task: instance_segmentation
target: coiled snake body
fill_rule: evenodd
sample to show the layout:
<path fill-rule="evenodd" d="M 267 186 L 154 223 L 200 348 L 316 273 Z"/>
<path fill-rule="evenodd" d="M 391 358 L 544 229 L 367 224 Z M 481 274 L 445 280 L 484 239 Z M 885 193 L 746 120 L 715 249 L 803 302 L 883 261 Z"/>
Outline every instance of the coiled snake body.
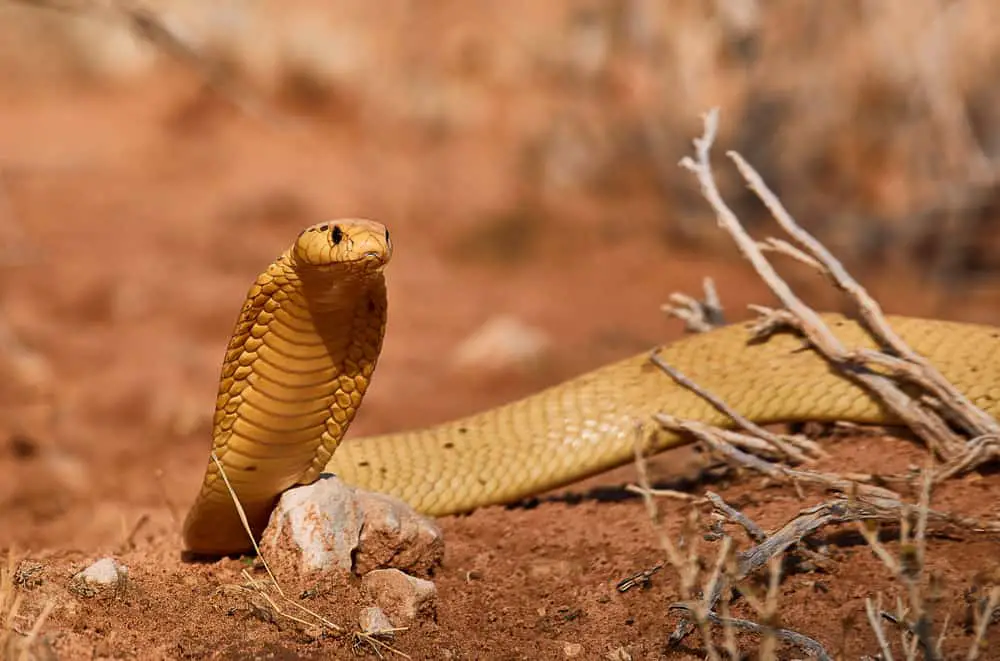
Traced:
<path fill-rule="evenodd" d="M 387 301 L 383 271 L 393 252 L 387 228 L 371 220 L 349 219 L 311 226 L 255 280 L 241 311 L 224 360 L 214 421 L 213 446 L 258 538 L 282 490 L 316 480 L 322 472 L 334 473 L 350 484 L 396 496 L 426 514 L 443 515 L 516 500 L 582 479 L 632 460 L 637 423 L 657 451 L 687 442 L 659 428 L 650 417 L 660 412 L 725 426 L 729 421 L 699 397 L 679 386 L 642 354 L 600 368 L 520 400 L 431 428 L 343 441 L 343 436 L 358 410 L 377 363 L 386 326 Z M 746 323 L 684 338 L 662 349 L 663 359 L 758 423 L 805 421 L 896 422 L 863 389 L 842 377 L 792 334 L 779 334 L 764 342 L 751 344 Z M 917 351 L 930 359 L 955 386 L 991 415 L 1000 411 L 1000 330 L 988 326 L 891 316 L 892 328 Z M 253 550 L 214 462 L 210 460 L 199 492 L 184 524 L 184 544 L 189 554 L 226 555 Z M 860 326 L 835 314 L 823 317 L 847 345 L 874 347 Z"/>

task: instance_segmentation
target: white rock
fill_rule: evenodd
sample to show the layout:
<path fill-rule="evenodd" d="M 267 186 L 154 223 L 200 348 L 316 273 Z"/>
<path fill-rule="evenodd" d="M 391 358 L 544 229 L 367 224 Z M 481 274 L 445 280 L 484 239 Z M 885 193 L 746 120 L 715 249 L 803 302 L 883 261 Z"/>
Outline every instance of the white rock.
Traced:
<path fill-rule="evenodd" d="M 318 481 L 310 485 L 290 489 L 281 496 L 262 538 L 260 546 L 265 557 L 288 561 L 297 566 L 300 572 L 329 571 L 353 572 L 360 575 L 373 569 L 393 567 L 419 574 L 429 574 L 442 562 L 444 547 L 443 538 L 439 529 L 432 520 L 415 512 L 409 505 L 388 495 L 370 492 L 351 487 L 332 475 L 323 475 Z"/>
<path fill-rule="evenodd" d="M 497 316 L 488 321 L 459 345 L 453 356 L 453 364 L 460 369 L 488 370 L 495 371 L 508 369 L 529 367 L 538 362 L 550 345 L 549 338 L 544 332 L 529 326 L 517 319 L 509 316 Z"/>
<path fill-rule="evenodd" d="M 92 564 L 72 577 L 71 582 L 71 590 L 83 596 L 94 596 L 104 591 L 113 590 L 118 591 L 126 586 L 128 579 L 128 571 L 127 567 L 117 562 L 114 558 L 106 557 Z"/>
<path fill-rule="evenodd" d="M 381 569 L 368 572 L 362 578 L 362 584 L 369 596 L 396 626 L 403 626 L 420 616 L 429 614 L 433 615 L 435 609 L 436 587 L 433 582 L 412 576 L 396 569 Z"/>

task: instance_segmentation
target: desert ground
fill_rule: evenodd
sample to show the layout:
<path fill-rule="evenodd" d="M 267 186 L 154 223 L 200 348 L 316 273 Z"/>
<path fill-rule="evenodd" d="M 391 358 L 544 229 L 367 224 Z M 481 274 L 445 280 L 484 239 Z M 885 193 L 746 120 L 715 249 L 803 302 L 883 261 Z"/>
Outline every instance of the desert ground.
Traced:
<path fill-rule="evenodd" d="M 435 573 L 436 607 L 380 646 L 354 635 L 366 597 L 357 580 L 301 578 L 277 568 L 285 593 L 343 629 L 303 626 L 232 589 L 265 572 L 253 557 L 194 564 L 181 561 L 180 524 L 206 469 L 220 362 L 248 286 L 305 225 L 341 217 L 373 217 L 390 227 L 396 252 L 387 271 L 390 316 L 382 358 L 351 437 L 426 426 L 497 405 L 682 336 L 684 325 L 660 310 L 672 291 L 700 295 L 704 277 L 712 277 L 731 320 L 749 318 L 748 303 L 774 304 L 774 298 L 720 230 L 692 175 L 678 166 L 709 107 L 720 107 L 722 126 L 715 158 L 723 188 L 756 236 L 776 232 L 720 156 L 736 148 L 761 169 L 795 215 L 834 250 L 888 312 L 1000 325 L 1000 289 L 990 251 L 1000 230 L 994 210 L 998 126 L 989 64 L 1000 42 L 986 27 L 998 11 L 989 3 L 886 2 L 881 8 L 828 8 L 809 16 L 794 3 L 677 3 L 668 9 L 641 2 L 470 4 L 437 0 L 425 6 L 305 3 L 151 3 L 144 14 L 123 14 L 107 6 L 0 3 L 0 554 L 11 566 L 0 583 L 0 659 L 324 659 L 363 655 L 421 659 L 692 659 L 723 655 L 723 629 L 715 627 L 713 651 L 697 631 L 672 647 L 667 639 L 682 615 L 669 605 L 684 598 L 677 572 L 668 564 L 632 590 L 619 591 L 619 582 L 665 562 L 657 531 L 665 531 L 712 565 L 719 545 L 704 493 L 712 490 L 769 532 L 830 496 L 823 490 L 717 466 L 694 444 L 651 459 L 652 481 L 697 499 L 659 498 L 662 524 L 652 523 L 642 499 L 624 488 L 638 479 L 631 464 L 528 503 L 442 518 L 445 560 Z M 787 568 L 776 590 L 777 624 L 819 641 L 834 659 L 885 658 L 866 616 L 866 596 L 893 612 L 907 591 L 851 524 L 825 528 L 811 539 L 827 562 Z M 996 581 L 998 534 L 957 527 L 930 532 L 921 577 L 944 658 L 964 658 L 977 635 L 975 614 Z M 828 454 L 814 470 L 902 476 L 928 464 L 927 450 L 900 430 L 817 430 Z M 934 488 L 932 508 L 994 523 L 1000 475 L 986 467 Z M 91 598 L 71 590 L 75 573 L 106 556 L 129 568 L 127 589 Z M 468 340 L 500 319 L 530 331 L 528 345 L 503 342 L 468 359 Z M 848 309 L 820 278 L 792 266 L 788 280 L 817 309 Z M 734 642 L 748 658 L 805 658 L 792 644 L 759 654 L 760 635 L 743 632 Z M 1000 659 L 1000 628 L 984 626 L 978 659 Z M 906 658 L 900 626 L 886 623 L 894 658 Z M 881 537 L 890 553 L 901 553 L 898 530 L 890 524 Z M 761 620 L 745 601 L 733 606 L 736 617 Z M 919 492 L 910 482 L 900 496 L 915 503 Z M 731 526 L 738 550 L 753 543 Z M 766 591 L 767 571 L 753 579 Z"/>

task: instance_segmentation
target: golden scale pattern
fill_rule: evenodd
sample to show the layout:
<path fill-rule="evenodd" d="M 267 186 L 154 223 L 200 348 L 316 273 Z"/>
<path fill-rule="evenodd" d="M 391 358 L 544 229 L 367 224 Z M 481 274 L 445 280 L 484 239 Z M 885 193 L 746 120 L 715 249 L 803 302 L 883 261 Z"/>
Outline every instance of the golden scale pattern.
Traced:
<path fill-rule="evenodd" d="M 642 354 L 604 367 L 515 402 L 432 428 L 345 441 L 326 468 L 350 483 L 397 496 L 425 513 L 436 515 L 460 513 L 491 504 L 514 501 L 553 489 L 632 461 L 636 423 L 660 450 L 682 443 L 680 437 L 660 429 L 650 417 L 659 412 L 727 427 L 730 422 L 702 399 L 680 387 Z M 752 420 L 760 423 L 840 420 L 874 424 L 891 422 L 887 414 L 863 389 L 835 373 L 830 366 L 790 333 L 779 334 L 762 343 L 747 344 L 750 325 L 743 323 L 682 339 L 663 348 L 662 358 Z M 993 415 L 1000 413 L 1000 329 L 984 326 L 892 316 L 891 325 L 917 351 L 929 357 L 948 379 L 982 408 Z M 838 315 L 823 315 L 847 346 L 875 347 L 858 325 Z"/>

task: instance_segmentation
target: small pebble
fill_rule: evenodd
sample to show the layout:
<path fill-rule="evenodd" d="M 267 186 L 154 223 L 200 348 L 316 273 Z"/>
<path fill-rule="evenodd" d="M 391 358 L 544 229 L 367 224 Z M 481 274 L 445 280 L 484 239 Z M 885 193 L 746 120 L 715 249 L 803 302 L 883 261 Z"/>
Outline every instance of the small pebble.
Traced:
<path fill-rule="evenodd" d="M 102 592 L 111 590 L 118 591 L 124 588 L 128 580 L 128 569 L 113 558 L 106 557 L 94 563 L 71 578 L 70 590 L 81 596 L 92 597 Z"/>
<path fill-rule="evenodd" d="M 369 634 L 375 634 L 382 633 L 391 636 L 392 634 L 393 625 L 382 609 L 376 606 L 362 608 L 358 618 L 360 627 L 363 632 Z"/>
<path fill-rule="evenodd" d="M 388 616 L 391 621 L 398 626 L 407 624 L 423 614 L 431 615 L 435 612 L 436 587 L 433 582 L 408 575 L 396 569 L 381 569 L 370 571 L 362 577 L 362 584 L 369 596 Z"/>

